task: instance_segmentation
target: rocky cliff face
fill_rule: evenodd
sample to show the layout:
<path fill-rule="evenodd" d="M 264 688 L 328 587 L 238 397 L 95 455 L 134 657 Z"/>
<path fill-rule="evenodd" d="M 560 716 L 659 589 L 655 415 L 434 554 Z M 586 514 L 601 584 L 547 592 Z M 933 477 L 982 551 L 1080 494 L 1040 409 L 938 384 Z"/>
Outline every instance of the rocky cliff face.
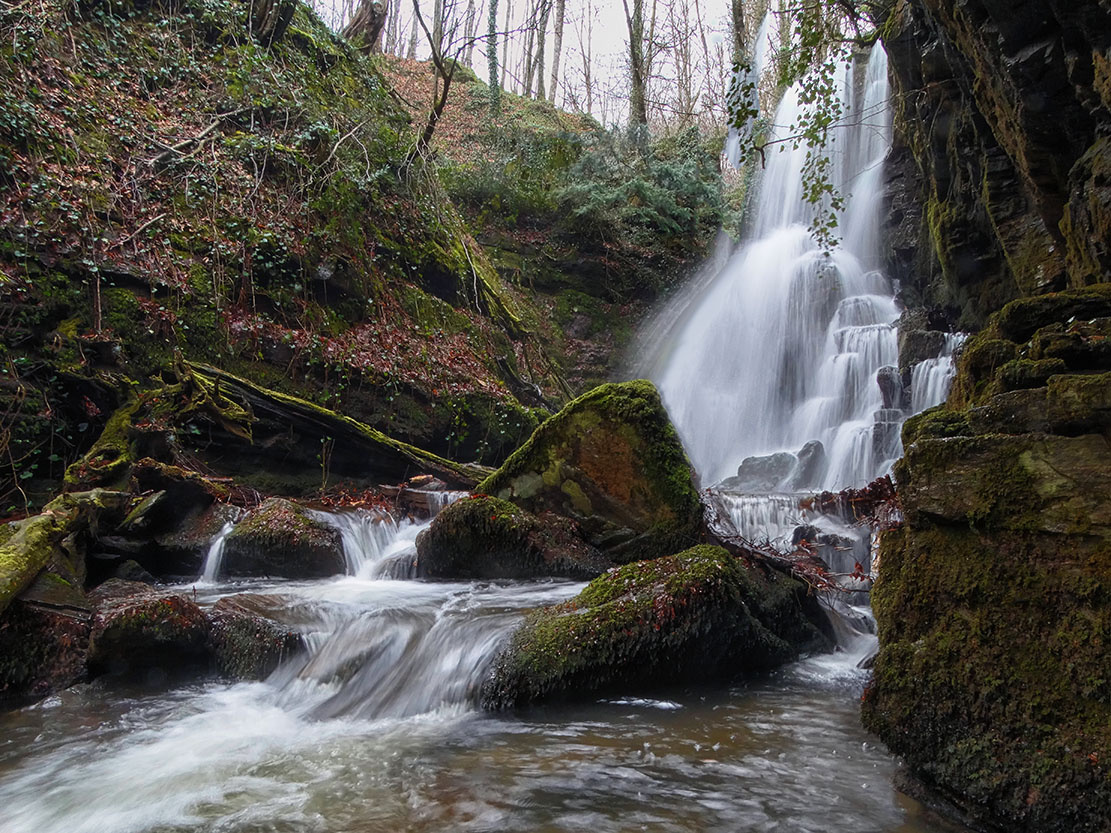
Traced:
<path fill-rule="evenodd" d="M 1100 128 L 1111 122 L 1111 5 L 1094 0 L 900 0 L 883 31 L 893 73 L 898 133 L 890 176 L 894 207 L 890 218 L 892 274 L 901 279 L 913 301 L 947 308 L 964 327 L 981 327 L 989 314 L 1013 298 L 1100 282 L 1111 257 L 1111 191 L 1107 177 L 1111 149 Z"/>
<path fill-rule="evenodd" d="M 942 320 L 980 332 L 964 346 L 949 403 L 907 422 L 897 480 L 906 523 L 885 536 L 874 603 L 882 641 L 873 683 L 864 700 L 864 722 L 905 760 L 912 775 L 986 827 L 1025 831 L 1106 830 L 1111 818 L 1111 704 L 1106 653 L 1111 630 L 1111 445 L 1108 258 L 1111 251 L 1111 143 L 1111 4 L 1103 0 L 901 0 L 883 31 L 895 78 L 897 139 L 889 175 L 892 194 L 890 265 L 910 304 L 928 308 L 932 328 Z"/>

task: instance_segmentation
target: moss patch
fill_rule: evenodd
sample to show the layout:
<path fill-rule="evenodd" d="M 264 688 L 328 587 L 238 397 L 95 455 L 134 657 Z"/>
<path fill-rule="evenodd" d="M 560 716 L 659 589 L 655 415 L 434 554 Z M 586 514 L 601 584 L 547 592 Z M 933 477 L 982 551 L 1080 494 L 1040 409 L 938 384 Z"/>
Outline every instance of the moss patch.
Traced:
<path fill-rule="evenodd" d="M 702 512 L 690 464 L 652 383 L 641 381 L 603 385 L 578 398 L 540 426 L 530 439 L 495 473 L 478 485 L 477 490 L 514 502 L 534 512 L 553 511 L 579 520 L 592 543 L 620 553 L 621 560 L 660 556 L 699 539 Z M 625 538 L 614 545 L 614 534 Z"/>
<path fill-rule="evenodd" d="M 638 687 L 727 678 L 780 664 L 821 643 L 820 635 L 802 615 L 800 599 L 806 592 L 801 583 L 781 575 L 762 575 L 720 548 L 702 545 L 672 556 L 630 564 L 605 573 L 569 602 L 532 613 L 500 654 L 482 692 L 485 708 L 505 708 L 548 700 L 571 699 Z"/>

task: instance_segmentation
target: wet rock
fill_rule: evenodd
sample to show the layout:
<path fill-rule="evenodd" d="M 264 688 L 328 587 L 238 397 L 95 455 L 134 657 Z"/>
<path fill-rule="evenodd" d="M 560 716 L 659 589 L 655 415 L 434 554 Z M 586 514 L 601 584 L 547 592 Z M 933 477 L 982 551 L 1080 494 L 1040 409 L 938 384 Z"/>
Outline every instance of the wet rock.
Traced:
<path fill-rule="evenodd" d="M 877 371 L 876 382 L 880 389 L 882 398 L 882 408 L 887 409 L 901 409 L 905 407 L 906 400 L 902 376 L 896 368 L 891 366 L 884 366 Z"/>
<path fill-rule="evenodd" d="M 92 672 L 129 673 L 156 668 L 168 671 L 205 659 L 208 623 L 200 607 L 182 595 L 157 589 L 141 583 L 112 579 L 93 590 L 89 598 L 95 609 L 91 626 L 88 665 Z"/>
<path fill-rule="evenodd" d="M 744 459 L 738 468 L 737 475 L 721 482 L 720 487 L 731 491 L 748 492 L 773 492 L 779 490 L 795 468 L 796 462 L 795 456 L 788 452 L 779 452 L 771 455 L 749 457 Z"/>
<path fill-rule="evenodd" d="M 275 576 L 289 578 L 317 578 L 345 573 L 346 568 L 341 535 L 338 530 L 313 517 L 301 506 L 279 498 L 270 498 L 250 512 L 229 534 L 225 542 L 223 572 L 231 576 Z"/>
<path fill-rule="evenodd" d="M 219 674 L 238 680 L 261 680 L 270 675 L 282 662 L 305 648 L 303 637 L 294 628 L 270 618 L 273 603 L 270 597 L 254 594 L 239 594 L 219 600 L 208 612 L 209 628 L 207 646 Z"/>
<path fill-rule="evenodd" d="M 531 613 L 500 653 L 482 690 L 482 704 L 489 709 L 511 708 L 544 701 L 576 699 L 648 686 L 725 679 L 750 671 L 772 667 L 825 644 L 820 632 L 801 614 L 807 590 L 800 582 L 777 573 L 764 573 L 744 564 L 721 548 L 704 545 L 667 557 L 630 564 L 606 572 L 571 601 Z"/>
<path fill-rule="evenodd" d="M 825 474 L 828 463 L 824 445 L 819 441 L 813 440 L 806 443 L 796 455 L 797 463 L 790 481 L 789 487 L 791 491 L 805 491 L 819 486 Z"/>
<path fill-rule="evenodd" d="M 156 537 L 152 542 L 146 542 L 137 559 L 154 574 L 162 577 L 175 576 L 196 576 L 200 574 L 204 558 L 213 540 L 229 522 L 236 522 L 244 516 L 243 510 L 228 504 L 216 503 L 201 513 L 183 519 L 177 527 Z"/>
<path fill-rule="evenodd" d="M 904 329 L 900 326 L 898 341 L 899 353 L 898 368 L 900 372 L 908 372 L 913 366 L 926 360 L 936 358 L 941 354 L 946 342 L 945 333 L 939 331 L 918 329 Z"/>
<path fill-rule="evenodd" d="M 112 577 L 118 579 L 131 582 L 137 582 L 152 585 L 157 583 L 157 579 L 137 562 L 133 560 L 129 559 L 124 561 L 114 568 Z"/>
<path fill-rule="evenodd" d="M 863 707 L 864 721 L 919 777 L 952 798 L 983 827 L 1056 833 L 1102 829 L 1111 814 L 1111 787 L 1097 763 L 1111 756 L 1111 713 L 1103 635 L 1111 628 L 1111 439 L 1111 374 L 1101 371 L 1104 320 L 1072 318 L 1098 309 L 1109 290 L 1089 288 L 1012 302 L 968 343 L 949 403 L 908 420 L 904 428 L 905 455 L 895 468 L 904 526 L 882 534 L 879 576 L 872 595 L 881 644 Z"/>
<path fill-rule="evenodd" d="M 429 527 L 417 537 L 418 575 L 431 578 L 532 578 L 541 577 L 594 578 L 614 563 L 585 541 L 574 522 L 550 513 L 537 517 L 510 502 L 487 496 L 476 496 L 458 501 L 440 512 Z"/>
<path fill-rule="evenodd" d="M 81 608 L 61 608 L 16 598 L 0 616 L 0 707 L 16 707 L 44 698 L 85 678 L 91 615 L 87 605 Z"/>
<path fill-rule="evenodd" d="M 652 383 L 643 381 L 603 385 L 576 399 L 555 416 L 544 422 L 499 470 L 477 486 L 477 491 L 510 501 L 536 515 L 549 512 L 573 519 L 581 528 L 588 542 L 616 560 L 626 561 L 669 554 L 700 538 L 702 511 L 690 464 Z"/>

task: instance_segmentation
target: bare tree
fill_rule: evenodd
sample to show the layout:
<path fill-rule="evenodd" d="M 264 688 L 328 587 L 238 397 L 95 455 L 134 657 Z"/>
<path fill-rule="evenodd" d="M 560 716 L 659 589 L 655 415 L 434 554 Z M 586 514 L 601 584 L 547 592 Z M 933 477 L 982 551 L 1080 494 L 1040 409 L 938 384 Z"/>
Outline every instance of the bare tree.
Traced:
<path fill-rule="evenodd" d="M 562 47 L 565 12 L 565 0 L 555 0 L 555 19 L 553 29 L 553 53 L 551 77 L 549 89 L 549 98 L 552 103 L 556 103 Z"/>
<path fill-rule="evenodd" d="M 268 46 L 279 41 L 284 35 L 291 21 L 297 5 L 296 0 L 252 0 L 249 21 L 251 34 L 263 45 Z"/>
<path fill-rule="evenodd" d="M 358 45 L 361 50 L 370 53 L 376 53 L 381 51 L 381 43 L 382 33 L 389 14 L 389 0 L 362 0 L 342 32 L 343 37 Z"/>
<path fill-rule="evenodd" d="M 414 147 L 407 156 L 405 167 L 411 166 L 415 160 L 426 156 L 437 125 L 447 104 L 450 88 L 462 56 L 471 45 L 471 40 L 465 34 L 465 23 L 457 12 L 459 0 L 436 0 L 434 14 L 439 15 L 438 20 L 434 20 L 430 28 L 420 11 L 420 0 L 413 0 L 414 14 L 431 50 L 431 60 L 433 68 L 433 82 L 430 108 L 423 128 Z"/>
<path fill-rule="evenodd" d="M 417 15 L 413 15 L 406 58 L 412 60 L 416 58 L 416 52 L 419 36 L 418 19 Z"/>
<path fill-rule="evenodd" d="M 645 55 L 650 51 L 645 39 L 644 0 L 633 0 L 633 7 L 630 13 L 629 0 L 622 0 L 626 19 L 629 37 L 630 86 L 629 93 L 629 123 L 647 125 L 647 98 L 646 91 L 649 69 Z"/>

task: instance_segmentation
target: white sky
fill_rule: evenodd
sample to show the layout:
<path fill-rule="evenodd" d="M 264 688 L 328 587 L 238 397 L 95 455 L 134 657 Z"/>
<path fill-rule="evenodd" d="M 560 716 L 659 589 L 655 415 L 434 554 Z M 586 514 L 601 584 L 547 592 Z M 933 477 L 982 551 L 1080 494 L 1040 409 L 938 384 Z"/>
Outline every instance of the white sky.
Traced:
<path fill-rule="evenodd" d="M 605 124 L 624 122 L 627 102 L 627 29 L 621 0 L 567 0 L 561 71 L 564 86 L 557 103 L 572 110 L 576 98 L 581 109 L 585 107 L 582 81 L 584 44 L 588 7 L 593 11 L 589 48 L 591 55 L 590 67 L 595 89 L 592 114 Z M 725 35 L 728 31 L 729 0 L 697 0 L 706 28 L 706 39 L 712 52 L 724 49 L 728 61 Z M 711 98 L 722 98 L 728 77 L 718 59 L 712 67 L 703 67 L 705 91 L 697 109 L 720 110 L 720 102 L 710 102 Z M 357 0 L 310 0 L 325 19 L 335 26 Z M 484 80 L 487 75 L 485 45 L 480 42 L 473 52 L 474 71 Z M 515 34 L 511 40 L 509 67 L 514 70 L 524 48 L 524 34 Z M 402 29 L 406 44 L 412 19 L 411 0 L 390 0 L 402 3 Z M 550 18 L 546 43 L 545 82 L 546 87 L 551 66 L 554 14 Z M 513 8 L 513 27 L 521 25 L 528 0 L 509 0 Z M 486 31 L 486 0 L 476 0 L 480 31 Z M 665 55 L 655 68 L 668 81 L 673 72 Z M 668 7 L 677 0 L 657 0 L 657 17 L 662 22 Z M 420 0 L 423 16 L 430 21 L 433 0 Z M 667 81 L 655 85 L 660 98 L 671 94 Z M 417 54 L 419 58 L 427 58 L 429 51 L 422 35 Z M 504 18 L 507 0 L 499 0 L 499 22 Z M 720 121 L 721 113 L 707 114 L 707 121 Z M 467 0 L 456 0 L 460 13 L 466 10 Z M 695 0 L 685 0 L 693 15 Z M 701 42 L 699 38 L 695 45 L 701 59 Z M 646 12 L 650 12 L 652 0 L 646 0 Z M 512 82 L 505 85 L 512 90 Z"/>

